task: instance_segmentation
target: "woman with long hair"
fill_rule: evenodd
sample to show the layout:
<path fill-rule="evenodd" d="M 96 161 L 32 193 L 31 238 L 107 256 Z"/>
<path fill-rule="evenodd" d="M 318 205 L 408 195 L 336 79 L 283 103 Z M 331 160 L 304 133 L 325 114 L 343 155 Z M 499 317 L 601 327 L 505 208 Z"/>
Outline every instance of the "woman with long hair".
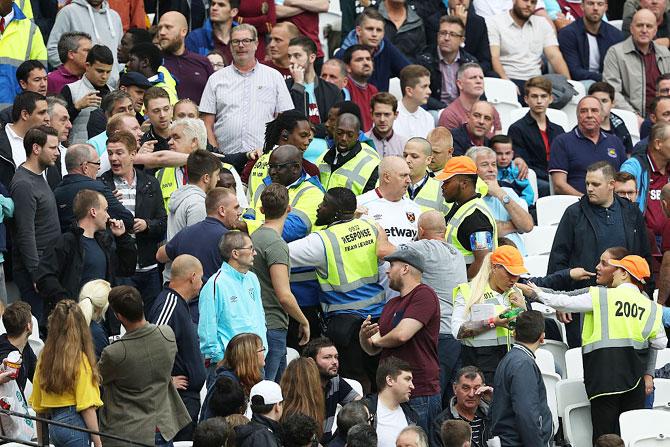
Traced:
<path fill-rule="evenodd" d="M 261 339 L 258 335 L 251 333 L 242 333 L 235 336 L 231 339 L 226 347 L 224 357 L 217 365 L 214 382 L 208 384 L 208 389 L 207 394 L 203 402 L 200 420 L 205 420 L 212 416 L 209 406 L 212 395 L 216 390 L 216 383 L 220 377 L 228 377 L 241 386 L 248 402 L 249 393 L 252 387 L 263 379 L 261 372 L 265 364 L 265 348 Z"/>
<path fill-rule="evenodd" d="M 99 431 L 96 409 L 102 405 L 99 387 L 100 382 L 90 329 L 82 311 L 73 300 L 63 300 L 58 303 L 48 318 L 48 336 L 39 357 L 34 377 L 33 388 L 29 403 L 39 416 L 48 417 L 52 420 L 96 431 Z M 50 441 L 56 447 L 89 447 L 91 442 L 97 447 L 101 447 L 101 441 L 99 436 L 73 430 L 49 424 Z"/>
<path fill-rule="evenodd" d="M 462 343 L 461 359 L 464 365 L 471 365 L 480 368 L 484 373 L 486 384 L 492 384 L 494 374 L 498 364 L 507 352 L 513 342 L 509 325 L 513 318 L 502 318 L 502 314 L 510 310 L 525 310 L 526 306 L 522 293 L 515 285 L 521 274 L 527 273 L 521 254 L 514 246 L 502 246 L 486 256 L 478 273 L 470 282 L 459 285 L 454 291 L 454 304 L 452 318 L 452 335 Z"/>
<path fill-rule="evenodd" d="M 318 430 L 318 437 L 322 437 L 325 411 L 325 400 L 318 367 L 312 358 L 301 357 L 292 361 L 288 365 L 281 379 L 280 384 L 284 400 L 282 404 L 283 408 L 282 421 L 288 419 L 294 414 L 301 413 L 312 418 L 317 422 Z"/>
<path fill-rule="evenodd" d="M 110 283 L 101 279 L 97 279 L 86 283 L 81 289 L 79 297 L 79 306 L 86 320 L 89 325 L 94 345 L 96 358 L 99 358 L 104 348 L 109 345 L 109 334 L 103 323 L 106 311 L 109 305 L 108 296 L 111 289 Z"/>

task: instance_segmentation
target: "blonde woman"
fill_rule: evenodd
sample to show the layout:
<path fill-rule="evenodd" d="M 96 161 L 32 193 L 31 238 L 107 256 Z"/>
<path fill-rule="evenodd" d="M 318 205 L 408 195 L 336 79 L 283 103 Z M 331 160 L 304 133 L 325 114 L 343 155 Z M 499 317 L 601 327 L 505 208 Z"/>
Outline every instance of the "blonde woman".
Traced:
<path fill-rule="evenodd" d="M 89 327 L 79 306 L 73 300 L 63 300 L 57 304 L 48 319 L 48 337 L 40 354 L 34 376 L 33 391 L 30 400 L 30 404 L 40 417 L 48 417 L 52 420 L 96 431 L 99 431 L 96 409 L 102 406 L 99 387 L 100 381 Z M 99 436 L 53 425 L 49 425 L 50 442 L 56 447 L 89 447 L 91 442 L 97 447 L 102 446 Z"/>
<path fill-rule="evenodd" d="M 97 279 L 86 283 L 81 289 L 79 297 L 79 306 L 89 326 L 93 340 L 96 358 L 99 358 L 104 348 L 109 345 L 109 335 L 108 331 L 104 325 L 104 320 L 105 314 L 109 305 L 108 296 L 111 289 L 110 283 L 101 279 Z"/>
<path fill-rule="evenodd" d="M 484 373 L 486 383 L 492 384 L 496 367 L 513 342 L 509 328 L 509 323 L 514 318 L 503 318 L 499 316 L 510 309 L 527 308 L 521 291 L 514 286 L 522 273 L 527 273 L 521 254 L 514 246 L 502 246 L 486 256 L 478 273 L 471 282 L 462 284 L 454 289 L 454 306 L 452 318 L 452 332 L 454 337 L 460 340 L 462 345 L 461 360 L 463 366 L 475 366 L 481 369 Z"/>

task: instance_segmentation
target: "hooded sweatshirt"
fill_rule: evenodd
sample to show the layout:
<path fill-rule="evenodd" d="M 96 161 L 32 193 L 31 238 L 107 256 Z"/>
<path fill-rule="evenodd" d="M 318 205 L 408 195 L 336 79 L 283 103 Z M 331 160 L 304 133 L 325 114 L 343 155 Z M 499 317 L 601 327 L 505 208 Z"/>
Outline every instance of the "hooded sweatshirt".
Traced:
<path fill-rule="evenodd" d="M 204 220 L 207 216 L 205 205 L 205 201 L 206 193 L 199 187 L 193 184 L 189 184 L 174 191 L 170 198 L 168 205 L 167 241 L 170 241 L 181 229 Z"/>
<path fill-rule="evenodd" d="M 75 30 L 88 33 L 92 39 L 93 43 L 107 46 L 111 51 L 114 57 L 114 64 L 108 84 L 114 88 L 118 87 L 119 73 L 117 51 L 123 32 L 122 22 L 118 13 L 109 7 L 107 0 L 103 1 L 100 9 L 95 11 L 86 0 L 73 0 L 70 4 L 62 8 L 58 13 L 47 44 L 48 60 L 49 64 L 54 67 L 61 65 L 57 48 L 58 42 L 63 33 Z"/>

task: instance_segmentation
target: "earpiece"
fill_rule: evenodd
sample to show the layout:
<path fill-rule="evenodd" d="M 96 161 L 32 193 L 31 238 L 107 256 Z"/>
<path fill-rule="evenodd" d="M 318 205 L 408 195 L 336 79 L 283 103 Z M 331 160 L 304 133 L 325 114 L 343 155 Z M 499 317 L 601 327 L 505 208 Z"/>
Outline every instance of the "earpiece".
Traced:
<path fill-rule="evenodd" d="M 284 140 L 288 140 L 289 134 L 290 133 L 286 130 L 282 130 L 281 134 L 281 138 Z"/>

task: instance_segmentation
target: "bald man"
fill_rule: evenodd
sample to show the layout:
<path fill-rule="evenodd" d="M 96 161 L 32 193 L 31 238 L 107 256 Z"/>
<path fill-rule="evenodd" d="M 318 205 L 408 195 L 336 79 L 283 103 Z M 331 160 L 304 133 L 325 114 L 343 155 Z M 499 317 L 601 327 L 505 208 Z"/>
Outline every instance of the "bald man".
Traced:
<path fill-rule="evenodd" d="M 378 168 L 379 184 L 377 188 L 357 197 L 357 203 L 359 212 L 376 221 L 385 231 L 390 242 L 396 246 L 411 241 L 417 234 L 417 221 L 422 209 L 407 196 L 407 188 L 411 184 L 410 169 L 407 163 L 402 157 L 390 156 L 382 159 Z M 390 289 L 386 272 L 389 266 L 388 261 L 380 266 L 380 283 L 386 290 L 387 299 L 398 295 L 397 291 Z"/>
<path fill-rule="evenodd" d="M 432 148 L 432 159 L 429 165 L 430 171 L 434 174 L 441 172 L 449 159 L 452 157 L 454 149 L 453 142 L 453 138 L 451 132 L 445 127 L 438 126 L 427 135 L 427 139 Z"/>
<path fill-rule="evenodd" d="M 611 47 L 606 54 L 603 65 L 603 80 L 611 84 L 616 92 L 615 104 L 618 108 L 635 112 L 638 117 L 638 126 L 641 124 L 649 106 L 655 95 L 656 82 L 661 74 L 670 72 L 670 50 L 654 42 L 653 39 L 657 31 L 657 20 L 653 12 L 647 9 L 641 9 L 634 14 L 630 29 L 631 35 L 625 40 Z"/>
<path fill-rule="evenodd" d="M 422 211 L 426 211 L 430 209 L 435 209 L 445 214 L 450 210 L 450 205 L 445 201 L 441 192 L 441 182 L 435 179 L 430 175 L 429 166 L 432 162 L 432 146 L 427 139 L 419 137 L 413 137 L 404 145 L 403 156 L 410 169 L 410 173 L 411 183 L 408 187 L 407 192 L 408 197 L 421 207 Z"/>
<path fill-rule="evenodd" d="M 206 381 L 206 372 L 200 352 L 197 332 L 189 311 L 188 302 L 197 297 L 202 286 L 203 269 L 199 260 L 193 256 L 184 254 L 176 257 L 172 263 L 170 282 L 147 308 L 147 320 L 151 323 L 158 325 L 169 325 L 174 332 L 177 346 L 177 352 L 172 371 L 172 380 L 192 419 L 191 423 L 180 431 L 173 441 L 184 441 L 191 440 L 197 422 L 200 409 L 199 393 Z"/>
<path fill-rule="evenodd" d="M 185 38 L 188 31 L 188 26 L 184 15 L 175 11 L 170 11 L 161 16 L 158 26 L 158 44 L 163 53 L 163 66 L 179 81 L 177 85 L 177 94 L 179 99 L 190 99 L 198 105 L 208 79 L 214 72 L 211 64 L 206 57 L 187 50 L 185 44 Z"/>

